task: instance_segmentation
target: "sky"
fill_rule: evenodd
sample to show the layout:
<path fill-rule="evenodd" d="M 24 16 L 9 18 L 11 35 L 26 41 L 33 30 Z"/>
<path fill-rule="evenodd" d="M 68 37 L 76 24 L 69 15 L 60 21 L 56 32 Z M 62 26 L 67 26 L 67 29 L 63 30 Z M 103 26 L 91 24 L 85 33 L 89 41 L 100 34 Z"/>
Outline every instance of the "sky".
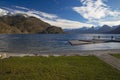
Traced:
<path fill-rule="evenodd" d="M 27 14 L 31 16 L 34 16 L 42 20 L 51 24 L 52 25 L 56 26 L 61 27 L 64 29 L 71 29 L 85 27 L 98 26 L 107 25 L 112 26 L 116 25 L 120 25 L 120 0 L 0 0 L 0 16 L 7 15 L 8 13 L 15 14 L 20 13 Z"/>

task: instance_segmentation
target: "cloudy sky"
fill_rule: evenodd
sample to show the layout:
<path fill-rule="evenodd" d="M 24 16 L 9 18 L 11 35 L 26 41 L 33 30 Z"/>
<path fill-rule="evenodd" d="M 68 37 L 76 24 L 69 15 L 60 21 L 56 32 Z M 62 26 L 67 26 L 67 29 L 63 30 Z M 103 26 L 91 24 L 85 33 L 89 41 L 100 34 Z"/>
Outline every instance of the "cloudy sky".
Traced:
<path fill-rule="evenodd" d="M 71 29 L 74 28 L 88 27 L 95 26 L 100 26 L 105 24 L 111 26 L 116 25 L 120 25 L 120 0 L 0 0 L 0 16 L 5 15 L 8 13 L 14 14 L 19 13 L 24 13 L 30 15 L 30 16 L 34 16 L 43 20 L 46 22 L 50 23 L 52 25 L 58 26 L 64 28 L 64 29 L 67 28 Z"/>

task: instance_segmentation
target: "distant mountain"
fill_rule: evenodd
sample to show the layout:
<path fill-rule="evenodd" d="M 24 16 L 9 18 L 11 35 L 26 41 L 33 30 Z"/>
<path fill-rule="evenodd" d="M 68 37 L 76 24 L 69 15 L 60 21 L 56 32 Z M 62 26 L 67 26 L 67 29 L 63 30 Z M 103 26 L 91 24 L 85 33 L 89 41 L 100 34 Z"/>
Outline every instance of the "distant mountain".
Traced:
<path fill-rule="evenodd" d="M 23 14 L 18 14 L 14 15 L 9 15 L 1 16 L 0 19 L 0 33 L 12 34 L 16 33 L 17 34 L 31 34 L 40 33 L 38 34 L 43 33 L 53 34 L 60 33 L 64 33 L 62 29 L 59 27 L 52 26 L 49 24 L 35 17 L 30 16 Z"/>
<path fill-rule="evenodd" d="M 86 32 L 87 28 L 88 27 L 81 27 L 83 28 L 75 29 L 65 29 L 64 31 L 67 33 L 82 33 Z"/>
<path fill-rule="evenodd" d="M 117 28 L 113 27 L 111 27 L 107 25 L 104 25 L 100 27 L 95 27 L 93 26 L 89 28 L 85 27 L 77 29 L 69 30 L 65 31 L 68 33 L 107 33 Z"/>
<path fill-rule="evenodd" d="M 116 29 L 113 30 L 108 33 L 116 34 L 120 34 L 120 25 L 116 26 Z"/>
<path fill-rule="evenodd" d="M 103 26 L 98 28 L 97 33 L 105 33 L 110 31 L 114 29 L 113 28 L 107 25 L 103 25 Z"/>
<path fill-rule="evenodd" d="M 115 25 L 117 26 L 112 26 L 113 30 L 118 28 L 120 25 Z"/>
<path fill-rule="evenodd" d="M 96 30 L 94 26 L 92 26 L 92 27 L 87 29 L 86 32 L 87 33 L 96 33 Z"/>

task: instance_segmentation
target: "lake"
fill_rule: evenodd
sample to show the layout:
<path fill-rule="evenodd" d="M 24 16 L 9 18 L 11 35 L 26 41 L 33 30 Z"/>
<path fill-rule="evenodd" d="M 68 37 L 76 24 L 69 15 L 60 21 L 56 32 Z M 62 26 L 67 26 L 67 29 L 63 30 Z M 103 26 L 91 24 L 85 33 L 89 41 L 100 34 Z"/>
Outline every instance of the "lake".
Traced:
<path fill-rule="evenodd" d="M 76 51 L 93 50 L 101 50 L 116 49 L 120 49 L 120 43 L 116 42 L 102 43 L 92 44 L 78 45 L 74 46 L 70 45 L 68 41 L 71 40 L 90 40 L 94 38 L 96 36 L 103 36 L 100 38 L 105 39 L 111 39 L 111 36 L 118 37 L 120 37 L 120 34 L 12 34 L 14 35 L 10 34 L 10 35 L 5 34 L 1 34 L 0 37 L 0 51 L 3 52 L 7 52 L 24 53 L 38 53 L 53 52 L 70 51 Z"/>

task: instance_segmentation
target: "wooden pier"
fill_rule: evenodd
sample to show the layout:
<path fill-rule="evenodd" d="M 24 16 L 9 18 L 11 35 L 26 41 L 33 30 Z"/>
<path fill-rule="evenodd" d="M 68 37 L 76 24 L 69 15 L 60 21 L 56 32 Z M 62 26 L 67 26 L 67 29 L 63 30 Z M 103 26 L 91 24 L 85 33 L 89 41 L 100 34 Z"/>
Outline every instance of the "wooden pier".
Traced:
<path fill-rule="evenodd" d="M 88 40 L 90 41 L 86 40 L 69 40 L 71 41 L 67 41 L 72 45 L 79 45 L 88 44 L 101 43 L 114 42 L 120 42 L 120 41 L 112 40 Z"/>
<path fill-rule="evenodd" d="M 110 38 L 108 39 L 102 39 L 101 36 L 96 37 L 98 38 L 94 37 L 93 38 L 92 40 L 69 40 L 68 42 L 72 45 L 79 45 L 88 44 L 101 43 L 114 42 L 120 42 L 120 37 L 114 38 L 112 35 L 110 40 Z"/>

